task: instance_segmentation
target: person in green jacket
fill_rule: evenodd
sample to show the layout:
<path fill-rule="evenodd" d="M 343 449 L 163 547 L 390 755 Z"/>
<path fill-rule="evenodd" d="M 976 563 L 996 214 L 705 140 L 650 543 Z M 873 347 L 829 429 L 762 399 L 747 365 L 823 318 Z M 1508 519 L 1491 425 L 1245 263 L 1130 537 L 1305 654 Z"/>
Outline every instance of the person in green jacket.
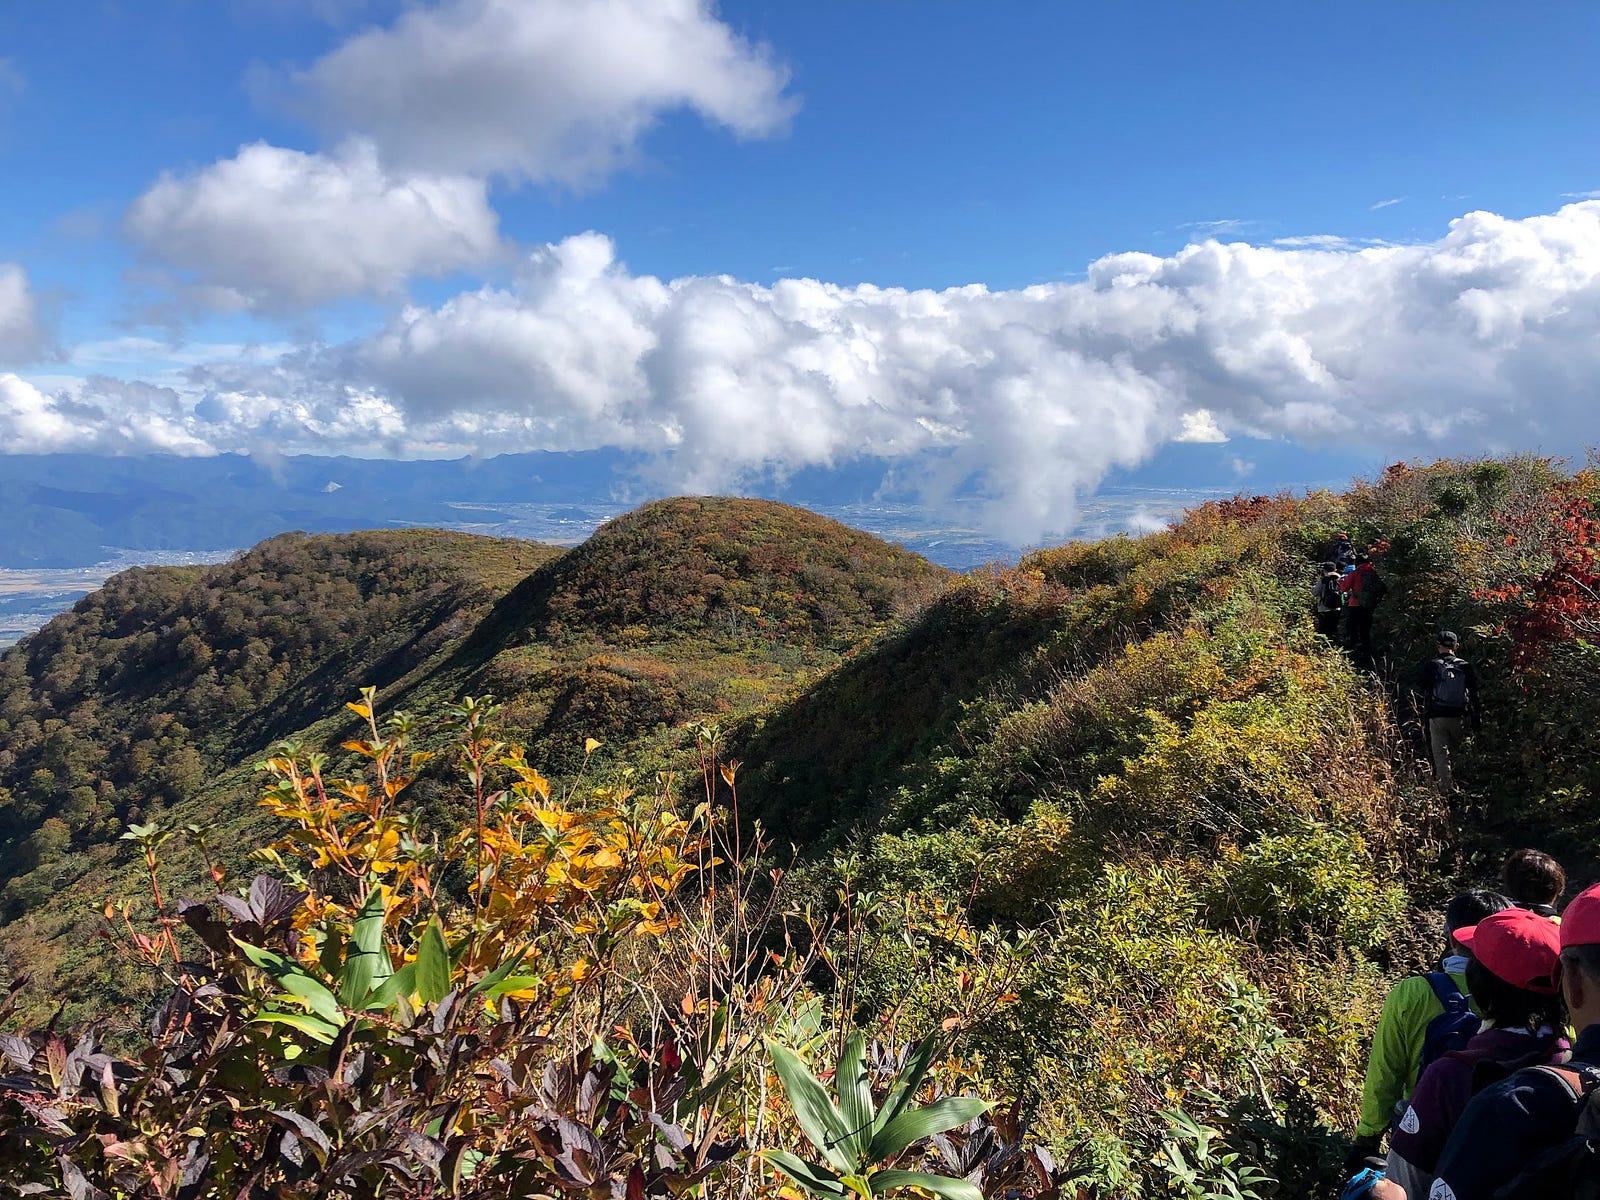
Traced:
<path fill-rule="evenodd" d="M 1376 1154 L 1398 1108 L 1410 1095 L 1420 1072 L 1428 1025 L 1444 1012 L 1444 1005 L 1426 975 L 1416 975 L 1400 980 L 1386 998 L 1374 1036 L 1363 1087 L 1360 1117 L 1347 1161 L 1347 1174 L 1355 1172 L 1367 1157 Z M 1509 900 L 1498 893 L 1482 890 L 1463 892 L 1452 899 L 1444 912 L 1446 931 L 1472 926 L 1493 913 L 1512 907 Z M 1447 947 L 1439 966 L 1462 995 L 1468 995 L 1465 977 L 1466 951 L 1447 935 Z"/>

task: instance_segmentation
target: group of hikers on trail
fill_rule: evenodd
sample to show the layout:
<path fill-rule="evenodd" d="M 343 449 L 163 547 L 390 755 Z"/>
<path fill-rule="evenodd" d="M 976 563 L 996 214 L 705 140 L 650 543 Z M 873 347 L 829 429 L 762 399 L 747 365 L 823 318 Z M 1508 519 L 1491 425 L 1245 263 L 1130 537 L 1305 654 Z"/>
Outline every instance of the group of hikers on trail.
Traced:
<path fill-rule="evenodd" d="M 1342 618 L 1346 643 L 1354 659 L 1362 665 L 1370 665 L 1373 659 L 1372 625 L 1376 608 L 1387 592 L 1387 585 L 1377 572 L 1368 552 L 1355 550 L 1347 533 L 1339 532 L 1329 547 L 1318 578 L 1313 585 L 1313 606 L 1318 631 L 1331 640 L 1338 640 Z"/>
<path fill-rule="evenodd" d="M 1500 891 L 1472 890 L 1454 896 L 1445 909 L 1446 944 L 1437 970 L 1403 979 L 1389 992 L 1376 1028 L 1362 1094 L 1360 1119 L 1346 1164 L 1345 1200 L 1544 1200 L 1600 1195 L 1600 885 L 1589 887 L 1558 912 L 1568 877 L 1554 858 L 1525 848 L 1512 854 L 1501 869 Z"/>
<path fill-rule="evenodd" d="M 1455 757 L 1468 726 L 1477 732 L 1482 727 L 1482 701 L 1473 665 L 1459 655 L 1460 639 L 1454 631 L 1440 630 L 1436 638 L 1436 654 L 1420 665 L 1413 685 L 1439 791 L 1448 795 L 1456 792 Z M 1375 658 L 1372 628 L 1376 608 L 1389 590 L 1367 552 L 1356 550 L 1347 534 L 1339 531 L 1334 538 L 1312 586 L 1312 606 L 1317 632 L 1338 644 L 1341 620 L 1344 627 L 1344 642 L 1357 666 L 1372 668 Z"/>

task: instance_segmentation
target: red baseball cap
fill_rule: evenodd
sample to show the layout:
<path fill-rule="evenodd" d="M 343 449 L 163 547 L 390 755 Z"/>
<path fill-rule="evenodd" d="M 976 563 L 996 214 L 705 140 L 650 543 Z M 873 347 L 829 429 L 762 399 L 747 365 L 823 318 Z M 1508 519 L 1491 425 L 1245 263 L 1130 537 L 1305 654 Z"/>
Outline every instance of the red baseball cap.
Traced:
<path fill-rule="evenodd" d="M 1525 909 L 1511 908 L 1491 914 L 1476 925 L 1452 931 L 1452 937 L 1471 952 L 1480 964 L 1501 980 L 1516 987 L 1542 995 L 1553 995 L 1557 991 L 1554 978 L 1565 929 L 1547 918 Z M 1595 925 L 1600 929 L 1600 894 L 1595 897 Z"/>
<path fill-rule="evenodd" d="M 1562 912 L 1560 928 L 1560 944 L 1562 949 L 1572 946 L 1595 944 L 1600 944 L 1600 883 L 1581 892 Z"/>

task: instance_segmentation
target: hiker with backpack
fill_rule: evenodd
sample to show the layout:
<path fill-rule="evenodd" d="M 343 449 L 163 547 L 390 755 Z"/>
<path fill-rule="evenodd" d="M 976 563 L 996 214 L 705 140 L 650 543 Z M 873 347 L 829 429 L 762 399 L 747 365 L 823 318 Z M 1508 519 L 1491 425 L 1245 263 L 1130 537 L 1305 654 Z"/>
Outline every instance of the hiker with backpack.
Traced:
<path fill-rule="evenodd" d="M 1365 552 L 1355 555 L 1355 568 L 1340 579 L 1338 586 L 1346 607 L 1346 629 L 1353 657 L 1360 663 L 1370 664 L 1374 655 L 1372 629 L 1376 606 L 1387 593 L 1387 586 Z"/>
<path fill-rule="evenodd" d="M 1529 1067 L 1483 1089 L 1467 1104 L 1442 1153 L 1428 1200 L 1553 1200 L 1600 1195 L 1600 1123 L 1596 1085 L 1600 1083 L 1600 884 L 1576 896 L 1563 914 L 1559 929 L 1558 985 L 1570 1025 L 1578 1034 L 1569 1063 Z"/>
<path fill-rule="evenodd" d="M 1312 586 L 1312 603 L 1316 631 L 1331 641 L 1336 640 L 1343 606 L 1343 597 L 1339 589 L 1340 574 L 1335 561 L 1330 560 L 1322 562 L 1319 574 Z"/>
<path fill-rule="evenodd" d="M 1550 856 L 1532 848 L 1515 850 L 1503 863 L 1500 873 L 1501 890 L 1514 905 L 1558 921 L 1558 904 L 1566 889 L 1567 876 L 1560 864 Z"/>
<path fill-rule="evenodd" d="M 1481 1024 L 1471 1005 L 1466 978 L 1467 950 L 1449 936 L 1438 970 L 1401 979 L 1388 993 L 1375 1031 L 1362 1090 L 1360 1117 L 1346 1163 L 1346 1176 L 1356 1175 L 1368 1157 L 1380 1152 L 1383 1137 L 1409 1097 L 1423 1069 L 1450 1051 L 1464 1049 Z M 1473 889 L 1453 897 L 1445 911 L 1446 930 L 1473 927 L 1491 915 L 1511 907 L 1508 899 L 1494 892 Z"/>
<path fill-rule="evenodd" d="M 1557 924 L 1528 910 L 1513 907 L 1490 915 L 1475 926 L 1454 931 L 1451 938 L 1471 952 L 1465 973 L 1468 990 L 1485 1025 L 1462 1049 L 1445 1053 L 1422 1072 L 1407 1106 L 1393 1126 L 1385 1175 L 1413 1200 L 1427 1197 L 1440 1156 L 1453 1128 L 1474 1094 L 1524 1067 L 1564 1062 L 1570 1047 L 1562 1035 L 1563 1015 L 1554 979 L 1560 950 Z"/>
<path fill-rule="evenodd" d="M 1356 555 L 1349 533 L 1340 531 L 1335 534 L 1327 549 L 1325 557 L 1332 561 L 1335 571 L 1342 574 L 1345 567 L 1354 563 Z"/>
<path fill-rule="evenodd" d="M 1423 664 L 1419 671 L 1418 688 L 1425 704 L 1423 716 L 1439 791 L 1447 796 L 1455 792 L 1454 755 L 1463 737 L 1465 724 L 1469 719 L 1475 732 L 1481 727 L 1481 705 L 1476 674 L 1471 664 L 1458 656 L 1459 637 L 1446 629 L 1438 634 L 1436 655 Z"/>

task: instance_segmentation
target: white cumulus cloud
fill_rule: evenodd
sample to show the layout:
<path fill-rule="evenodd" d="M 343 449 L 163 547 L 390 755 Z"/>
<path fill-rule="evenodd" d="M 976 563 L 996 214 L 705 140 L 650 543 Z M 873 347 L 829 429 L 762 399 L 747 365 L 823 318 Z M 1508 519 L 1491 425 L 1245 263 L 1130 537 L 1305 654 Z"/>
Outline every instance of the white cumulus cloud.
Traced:
<path fill-rule="evenodd" d="M 357 34 L 289 81 L 301 109 L 337 138 L 353 134 L 375 140 L 385 161 L 410 170 L 489 175 L 574 184 L 593 183 L 632 157 L 643 134 L 665 113 L 684 108 L 741 136 L 763 136 L 782 129 L 795 106 L 785 90 L 789 76 L 766 48 L 743 39 L 719 18 L 707 0 L 444 0 L 409 7 L 390 25 Z"/>
<path fill-rule="evenodd" d="M 52 340 L 31 289 L 27 273 L 16 263 L 2 263 L 0 267 L 0 363 L 18 364 L 33 361 L 52 353 Z"/>
<path fill-rule="evenodd" d="M 1212 413 L 1204 409 L 1200 409 L 1181 415 L 1181 431 L 1174 440 L 1180 442 L 1222 444 L 1230 440 L 1218 425 Z"/>
<path fill-rule="evenodd" d="M 497 217 L 488 204 L 484 182 L 455 175 L 396 174 L 382 167 L 371 143 L 351 141 L 329 156 L 258 143 L 242 147 L 237 155 L 186 176 L 165 175 L 133 204 L 126 218 L 127 229 L 150 257 L 178 269 L 190 291 L 213 307 L 285 312 L 353 295 L 397 293 L 412 275 L 437 275 L 486 262 L 500 251 Z"/>
<path fill-rule="evenodd" d="M 48 393 L 14 374 L 0 372 L 0 441 L 9 453 L 80 452 L 110 454 L 164 452 L 194 455 L 214 453 L 212 446 L 194 431 L 194 417 L 177 391 L 141 383 L 90 376 L 76 389 Z"/>
<path fill-rule="evenodd" d="M 1023 541 L 1072 527 L 1076 499 L 1114 467 L 1136 465 L 1169 441 L 1255 436 L 1360 448 L 1397 455 L 1527 449 L 1574 452 L 1591 440 L 1600 382 L 1600 201 L 1522 220 L 1470 212 L 1433 243 L 1348 249 L 1197 243 L 1169 256 L 1123 253 L 1092 263 L 1086 279 L 997 292 L 977 285 L 932 292 L 790 279 L 768 285 L 720 276 L 665 280 L 628 271 L 602 235 L 583 234 L 533 252 L 510 286 L 470 290 L 436 307 L 409 307 L 372 335 L 332 347 L 308 347 L 273 361 L 194 368 L 180 413 L 146 404 L 151 428 L 170 438 L 169 422 L 198 447 L 352 453 L 443 453 L 626 448 L 653 456 L 653 484 L 668 490 L 720 491 L 756 473 L 882 457 L 934 502 L 965 486 L 989 497 L 991 530 Z"/>

